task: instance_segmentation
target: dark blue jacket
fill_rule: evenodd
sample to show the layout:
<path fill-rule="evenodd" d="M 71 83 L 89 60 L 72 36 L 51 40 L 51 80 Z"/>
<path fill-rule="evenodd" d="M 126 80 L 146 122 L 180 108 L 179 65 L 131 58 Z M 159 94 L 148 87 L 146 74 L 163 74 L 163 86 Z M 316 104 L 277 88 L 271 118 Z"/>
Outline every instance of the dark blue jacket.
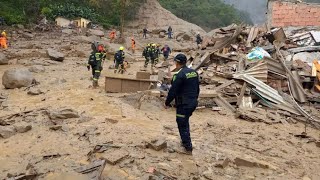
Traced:
<path fill-rule="evenodd" d="M 180 69 L 178 73 L 174 75 L 172 81 L 172 85 L 169 91 L 168 96 L 165 103 L 168 107 L 174 98 L 177 106 L 183 105 L 189 107 L 197 106 L 197 100 L 200 92 L 199 85 L 199 78 L 198 73 L 194 70 L 184 66 L 184 67 Z"/>
<path fill-rule="evenodd" d="M 171 52 L 171 50 L 169 46 L 165 47 L 164 47 L 160 50 L 162 51 L 164 56 L 168 56 Z"/>
<path fill-rule="evenodd" d="M 122 51 L 120 50 L 116 52 L 114 56 L 115 62 L 119 62 L 117 63 L 122 64 L 125 58 L 125 53 Z"/>

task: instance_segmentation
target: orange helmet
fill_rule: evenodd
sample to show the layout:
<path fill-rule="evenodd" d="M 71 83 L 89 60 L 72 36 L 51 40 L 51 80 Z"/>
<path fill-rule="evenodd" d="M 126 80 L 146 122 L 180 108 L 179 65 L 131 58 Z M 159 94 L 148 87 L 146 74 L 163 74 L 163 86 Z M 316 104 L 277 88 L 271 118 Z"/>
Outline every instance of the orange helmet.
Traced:
<path fill-rule="evenodd" d="M 101 43 L 99 46 L 98 44 L 98 51 L 100 52 L 104 51 L 104 47 Z"/>

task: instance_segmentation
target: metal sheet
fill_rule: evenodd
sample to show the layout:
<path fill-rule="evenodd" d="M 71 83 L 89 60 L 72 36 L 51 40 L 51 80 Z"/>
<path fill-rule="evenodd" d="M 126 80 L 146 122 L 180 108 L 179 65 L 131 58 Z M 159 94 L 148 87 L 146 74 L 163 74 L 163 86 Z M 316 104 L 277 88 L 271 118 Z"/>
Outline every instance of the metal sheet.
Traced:
<path fill-rule="evenodd" d="M 269 104 L 278 108 L 295 114 L 300 115 L 300 114 L 293 105 L 287 102 L 277 91 L 261 81 L 249 75 L 245 74 L 234 78 L 241 79 L 254 86 L 255 88 L 254 87 L 255 92 L 259 94 L 260 96 L 269 101 L 273 103 Z"/>
<path fill-rule="evenodd" d="M 238 74 L 247 74 L 260 80 L 264 82 L 267 82 L 268 74 L 268 67 L 266 62 L 261 62 L 251 68 L 247 70 L 241 72 L 235 73 Z"/>
<path fill-rule="evenodd" d="M 250 84 L 254 86 L 256 90 L 261 96 L 270 101 L 275 103 L 280 104 L 285 102 L 284 100 L 275 89 L 272 88 L 263 82 L 249 75 L 245 74 L 242 74 L 238 75 L 234 75 L 234 78 L 243 80 Z"/>
<path fill-rule="evenodd" d="M 312 31 L 310 32 L 312 36 L 316 43 L 319 43 L 320 41 L 320 31 Z"/>
<path fill-rule="evenodd" d="M 286 75 L 286 71 L 285 70 L 279 61 L 268 57 L 264 57 L 264 61 L 267 62 L 268 71 L 270 72 L 274 72 L 278 74 L 285 75 Z"/>

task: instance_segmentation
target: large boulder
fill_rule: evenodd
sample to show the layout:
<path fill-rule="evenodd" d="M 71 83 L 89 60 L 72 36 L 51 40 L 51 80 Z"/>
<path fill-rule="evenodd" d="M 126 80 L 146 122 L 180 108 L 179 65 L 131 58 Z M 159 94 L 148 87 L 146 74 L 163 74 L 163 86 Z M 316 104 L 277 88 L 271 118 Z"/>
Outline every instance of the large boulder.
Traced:
<path fill-rule="evenodd" d="M 16 88 L 27 87 L 31 85 L 34 79 L 33 75 L 32 74 L 28 69 L 24 68 L 16 68 L 14 69 L 10 69 L 5 71 L 2 77 L 2 83 L 6 89 L 12 89 Z"/>
<path fill-rule="evenodd" d="M 24 32 L 23 34 L 22 32 L 22 37 L 28 39 L 33 39 L 34 37 L 34 35 L 28 32 Z"/>
<path fill-rule="evenodd" d="M 87 31 L 87 35 L 90 36 L 92 35 L 100 37 L 104 37 L 104 32 L 100 30 L 96 30 L 90 29 Z"/>
<path fill-rule="evenodd" d="M 193 34 L 184 32 L 182 33 L 178 33 L 176 37 L 178 41 L 178 38 L 181 42 L 181 40 L 190 41 L 192 39 L 192 35 Z"/>
<path fill-rule="evenodd" d="M 0 53 L 0 65 L 7 65 L 9 61 L 9 59 L 2 53 Z"/>
<path fill-rule="evenodd" d="M 165 38 L 166 36 L 165 32 L 160 32 L 159 34 L 159 38 Z"/>
<path fill-rule="evenodd" d="M 160 34 L 161 32 L 165 33 L 167 31 L 163 29 L 152 29 L 151 32 L 153 34 Z"/>
<path fill-rule="evenodd" d="M 47 53 L 50 58 L 51 59 L 55 61 L 63 62 L 61 61 L 63 61 L 65 57 L 63 53 L 57 51 L 51 48 L 48 48 L 47 51 Z"/>
<path fill-rule="evenodd" d="M 90 37 L 86 36 L 79 36 L 79 41 L 83 43 L 89 43 L 87 44 L 94 42 L 94 41 L 98 41 L 101 39 L 99 37 L 95 36 L 88 36 Z"/>

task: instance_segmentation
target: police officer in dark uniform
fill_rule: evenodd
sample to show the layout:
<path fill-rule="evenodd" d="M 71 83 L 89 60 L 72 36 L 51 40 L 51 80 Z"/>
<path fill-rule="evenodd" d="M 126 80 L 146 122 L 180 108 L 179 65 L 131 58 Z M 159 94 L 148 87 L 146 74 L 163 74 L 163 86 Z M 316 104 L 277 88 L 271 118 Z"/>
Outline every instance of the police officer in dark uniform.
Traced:
<path fill-rule="evenodd" d="M 182 143 L 188 153 L 192 153 L 192 144 L 190 134 L 189 119 L 193 112 L 196 108 L 198 104 L 197 100 L 200 92 L 199 85 L 199 78 L 198 74 L 195 70 L 191 69 L 186 66 L 187 59 L 185 55 L 179 53 L 174 59 L 176 63 L 176 68 L 180 69 L 177 74 L 174 75 L 172 81 L 172 85 L 170 89 L 165 103 L 165 108 L 169 107 L 171 102 L 175 99 L 176 109 L 176 119 Z"/>

